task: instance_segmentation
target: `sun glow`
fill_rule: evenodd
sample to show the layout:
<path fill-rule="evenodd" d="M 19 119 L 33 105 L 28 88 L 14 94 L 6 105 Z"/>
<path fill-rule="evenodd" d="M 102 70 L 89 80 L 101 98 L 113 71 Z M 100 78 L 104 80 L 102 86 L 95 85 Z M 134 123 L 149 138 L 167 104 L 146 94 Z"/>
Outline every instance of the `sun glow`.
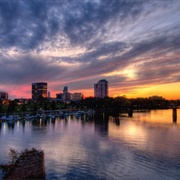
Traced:
<path fill-rule="evenodd" d="M 146 147 L 147 139 L 147 135 L 143 128 L 142 127 L 130 122 L 128 123 L 126 127 L 122 126 L 118 126 L 110 120 L 108 128 L 109 136 L 116 139 L 121 139 L 131 144 L 132 141 L 138 139 L 141 141 L 135 141 L 137 142 L 133 145 L 137 148 L 140 149 L 144 149 Z"/>
<path fill-rule="evenodd" d="M 122 71 L 124 72 L 121 74 L 123 74 L 130 79 L 136 79 L 136 70 L 131 68 L 128 68 Z"/>
<path fill-rule="evenodd" d="M 125 90 L 120 93 L 117 92 L 117 94 L 114 90 L 114 94 L 116 94 L 116 96 L 124 94 L 128 97 L 126 98 L 131 98 L 144 97 L 142 98 L 153 96 L 155 95 L 164 97 L 165 98 L 170 100 L 171 99 L 180 99 L 179 93 L 180 91 L 180 82 L 178 82 L 176 83 L 163 84 L 157 85 L 151 84 L 144 86 L 144 85 L 142 86 L 129 88 L 128 90 Z"/>
<path fill-rule="evenodd" d="M 136 79 L 136 70 L 135 69 L 131 67 L 128 67 L 122 70 L 114 71 L 109 73 L 103 74 L 108 77 L 109 76 L 122 75 L 128 78 L 129 80 Z"/>

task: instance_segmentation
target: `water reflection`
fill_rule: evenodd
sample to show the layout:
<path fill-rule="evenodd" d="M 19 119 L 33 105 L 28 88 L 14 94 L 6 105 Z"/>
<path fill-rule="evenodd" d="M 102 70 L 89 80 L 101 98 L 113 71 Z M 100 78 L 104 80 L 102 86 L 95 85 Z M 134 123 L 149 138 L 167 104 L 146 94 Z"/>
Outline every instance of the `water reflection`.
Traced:
<path fill-rule="evenodd" d="M 22 127 L 24 130 L 26 122 L 24 120 L 19 122 L 22 124 Z"/>
<path fill-rule="evenodd" d="M 173 108 L 172 111 L 173 123 L 177 123 L 177 109 L 175 108 Z"/>
<path fill-rule="evenodd" d="M 121 127 L 116 125 L 112 122 L 109 122 L 109 137 L 110 137 L 121 140 L 130 147 L 135 148 L 142 151 L 148 152 L 152 154 L 157 154 L 170 157 L 175 155 L 180 156 L 180 145 L 178 141 L 180 137 L 180 127 L 176 126 L 169 126 L 149 124 L 147 122 L 135 121 L 130 121 L 126 122 L 122 121 L 121 123 Z"/>
<path fill-rule="evenodd" d="M 43 119 L 39 118 L 41 119 L 36 119 L 32 120 L 32 125 L 35 126 L 39 127 L 43 127 L 47 126 L 47 119 Z"/>
<path fill-rule="evenodd" d="M 108 135 L 108 121 L 95 121 L 94 124 L 95 132 L 96 132 L 103 136 L 106 135 Z"/>
<path fill-rule="evenodd" d="M 180 125 L 180 109 L 177 109 L 176 113 L 177 114 L 173 115 L 173 110 L 171 109 L 167 109 L 169 110 L 152 110 L 148 112 L 137 112 L 133 113 L 133 117 L 131 119 L 133 120 L 146 122 L 150 123 L 159 124 L 171 124 L 176 123 L 174 124 Z M 127 118 L 122 116 L 124 115 L 122 115 L 121 119 L 125 119 Z M 126 117 L 126 114 L 125 115 Z"/>
<path fill-rule="evenodd" d="M 132 118 L 112 116 L 110 117 L 102 114 L 97 116 L 93 119 L 84 117 L 68 117 L 44 120 L 24 121 L 15 122 L 14 125 L 6 123 L 0 123 L 0 164 L 5 161 L 5 154 L 10 147 L 19 150 L 34 147 L 38 149 L 43 149 L 45 153 L 45 161 L 47 180 L 52 179 L 141 179 L 146 179 L 148 176 L 151 179 L 180 179 L 180 135 L 179 116 L 177 116 L 177 124 L 172 124 L 172 111 L 152 111 L 148 113 L 134 113 Z"/>
<path fill-rule="evenodd" d="M 13 131 L 15 126 L 15 122 L 14 121 L 10 122 L 12 121 L 8 122 L 7 121 L 8 129 Z"/>
<path fill-rule="evenodd" d="M 108 124 L 109 116 L 107 114 L 103 113 L 99 113 L 95 115 L 94 120 L 94 126 L 95 132 L 96 132 L 103 136 L 106 135 L 108 135 Z"/>
<path fill-rule="evenodd" d="M 120 125 L 120 121 L 119 117 L 114 117 L 116 118 L 112 118 L 114 119 L 114 123 L 118 126 Z"/>

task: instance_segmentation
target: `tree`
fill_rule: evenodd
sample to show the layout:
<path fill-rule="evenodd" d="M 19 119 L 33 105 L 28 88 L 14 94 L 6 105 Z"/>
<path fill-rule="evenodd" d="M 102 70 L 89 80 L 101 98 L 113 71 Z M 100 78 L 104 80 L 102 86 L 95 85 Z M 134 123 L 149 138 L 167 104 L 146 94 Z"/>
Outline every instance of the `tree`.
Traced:
<path fill-rule="evenodd" d="M 22 113 L 23 112 L 27 111 L 27 109 L 25 105 L 23 103 L 22 107 L 21 111 L 22 109 Z"/>
<path fill-rule="evenodd" d="M 0 103 L 0 113 L 2 113 L 2 105 Z"/>
<path fill-rule="evenodd" d="M 35 102 L 33 109 L 35 111 L 37 111 L 37 104 Z"/>
<path fill-rule="evenodd" d="M 54 110 L 56 109 L 56 104 L 53 100 L 51 103 L 51 109 Z"/>
<path fill-rule="evenodd" d="M 14 101 L 10 101 L 10 105 L 9 103 L 7 111 L 9 113 L 11 113 L 15 111 L 15 102 Z"/>
<path fill-rule="evenodd" d="M 48 110 L 47 103 L 45 101 L 44 106 L 44 110 Z"/>

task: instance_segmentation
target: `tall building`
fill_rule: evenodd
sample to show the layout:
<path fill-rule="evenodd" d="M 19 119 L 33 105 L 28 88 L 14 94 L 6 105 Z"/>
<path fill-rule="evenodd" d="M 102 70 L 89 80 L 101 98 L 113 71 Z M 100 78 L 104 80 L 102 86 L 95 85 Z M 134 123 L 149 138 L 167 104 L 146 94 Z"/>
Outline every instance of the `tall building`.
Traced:
<path fill-rule="evenodd" d="M 67 93 L 68 91 L 68 86 L 64 86 L 63 93 Z"/>
<path fill-rule="evenodd" d="M 65 101 L 69 101 L 70 99 L 70 93 L 68 91 L 68 86 L 64 86 L 63 93 L 63 100 Z"/>
<path fill-rule="evenodd" d="M 2 92 L 1 90 L 0 95 L 0 100 L 8 100 L 8 93 L 6 92 Z"/>
<path fill-rule="evenodd" d="M 35 100 L 36 100 L 41 96 L 45 98 L 47 98 L 47 83 L 43 82 L 39 82 L 35 83 L 32 83 L 32 99 Z"/>
<path fill-rule="evenodd" d="M 51 97 L 50 92 L 48 92 L 48 97 L 50 100 Z"/>
<path fill-rule="evenodd" d="M 108 81 L 105 79 L 101 79 L 103 80 L 99 80 L 97 84 L 94 84 L 94 97 L 100 98 L 104 98 L 104 97 L 108 96 Z"/>

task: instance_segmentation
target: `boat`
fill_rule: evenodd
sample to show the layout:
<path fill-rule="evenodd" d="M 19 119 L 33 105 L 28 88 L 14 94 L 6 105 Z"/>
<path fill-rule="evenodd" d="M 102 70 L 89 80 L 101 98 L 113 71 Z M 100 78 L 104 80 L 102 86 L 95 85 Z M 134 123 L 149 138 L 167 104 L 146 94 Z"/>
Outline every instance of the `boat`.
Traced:
<path fill-rule="evenodd" d="M 59 112 L 59 116 L 58 114 L 59 117 L 63 117 L 63 112 Z"/>
<path fill-rule="evenodd" d="M 0 120 L 4 121 L 8 120 L 7 119 L 6 115 L 5 115 L 1 117 Z"/>
<path fill-rule="evenodd" d="M 55 119 L 56 115 L 55 117 L 55 114 L 52 114 L 52 113 L 47 116 L 51 119 Z"/>
<path fill-rule="evenodd" d="M 36 114 L 34 117 L 37 119 L 40 119 L 40 114 Z"/>
<path fill-rule="evenodd" d="M 40 118 L 45 119 L 46 117 L 46 113 L 45 115 L 44 113 L 40 115 Z"/>
<path fill-rule="evenodd" d="M 84 115 L 84 111 L 78 111 L 74 114 L 77 116 L 79 116 Z"/>
<path fill-rule="evenodd" d="M 9 117 L 5 120 L 10 121 L 14 121 L 14 116 L 13 115 L 9 115 Z"/>
<path fill-rule="evenodd" d="M 69 116 L 69 113 L 67 112 L 63 115 L 65 116 Z"/>
<path fill-rule="evenodd" d="M 31 116 L 28 114 L 26 114 L 25 119 L 26 120 L 30 120 Z"/>
<path fill-rule="evenodd" d="M 18 115 L 14 115 L 14 120 L 16 121 L 21 120 L 21 117 Z"/>

